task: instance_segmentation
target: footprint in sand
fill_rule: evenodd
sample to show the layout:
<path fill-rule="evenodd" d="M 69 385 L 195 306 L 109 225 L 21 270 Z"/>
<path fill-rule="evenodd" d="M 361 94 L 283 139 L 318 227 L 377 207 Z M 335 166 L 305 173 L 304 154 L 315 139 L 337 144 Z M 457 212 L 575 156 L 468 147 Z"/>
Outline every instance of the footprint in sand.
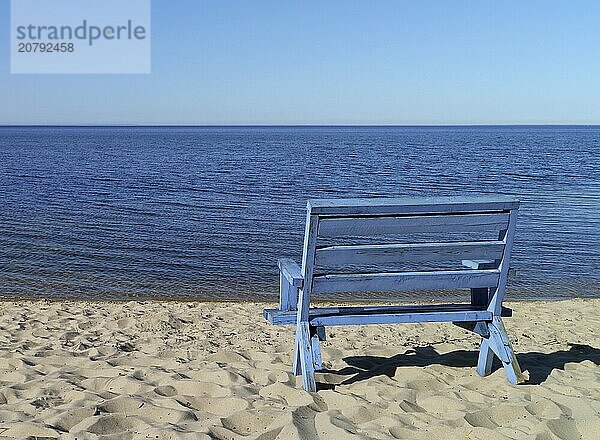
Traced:
<path fill-rule="evenodd" d="M 307 392 L 301 389 L 279 382 L 277 382 L 260 389 L 259 394 L 262 397 L 280 400 L 285 402 L 287 406 L 298 407 L 308 405 L 314 402 L 313 397 Z"/>
<path fill-rule="evenodd" d="M 149 391 L 153 389 L 153 387 L 132 378 L 123 376 L 119 376 L 117 377 L 101 377 L 86 379 L 81 382 L 81 386 L 92 391 L 109 391 L 113 393 L 130 395 L 137 394 Z"/>
<path fill-rule="evenodd" d="M 571 418 L 565 416 L 561 416 L 560 418 L 547 421 L 546 425 L 552 433 L 562 440 L 577 440 L 583 438 L 578 430 L 576 422 Z"/>
<path fill-rule="evenodd" d="M 226 418 L 222 418 L 222 425 L 229 430 L 241 435 L 248 435 L 252 433 L 264 430 L 271 425 L 282 413 L 274 411 L 252 410 L 246 410 L 237 412 Z"/>
<path fill-rule="evenodd" d="M 86 419 L 93 416 L 96 412 L 96 408 L 88 407 L 86 408 L 78 408 L 65 411 L 55 417 L 46 420 L 46 424 L 60 431 L 67 432 L 74 426 Z"/>
<path fill-rule="evenodd" d="M 527 424 L 531 425 L 539 423 L 539 419 L 528 411 L 524 407 L 505 405 L 498 405 L 490 408 L 465 414 L 464 418 L 472 427 L 481 427 L 491 429 L 495 429 L 499 427 L 510 426 Z"/>
<path fill-rule="evenodd" d="M 246 409 L 249 404 L 247 401 L 240 398 L 233 397 L 217 398 L 200 398 L 192 396 L 181 396 L 176 399 L 183 406 L 191 408 L 195 410 L 209 413 L 219 417 L 227 417 L 235 413 Z"/>
<path fill-rule="evenodd" d="M 110 400 L 97 407 L 99 411 L 116 415 L 124 415 L 128 417 L 135 416 L 145 420 L 151 420 L 159 422 L 174 424 L 185 422 L 192 422 L 198 420 L 193 412 L 188 410 L 170 408 L 157 405 L 144 399 L 134 398 L 124 396 L 120 396 Z"/>
<path fill-rule="evenodd" d="M 89 433 L 99 435 L 104 435 L 125 434 L 129 431 L 134 429 L 139 430 L 147 425 L 143 421 L 133 417 L 129 417 L 122 415 L 107 414 L 107 415 L 94 416 L 83 420 L 82 422 L 72 427 L 72 433 Z"/>
<path fill-rule="evenodd" d="M 524 407 L 530 413 L 535 416 L 548 419 L 558 418 L 564 414 L 560 406 L 554 402 L 550 400 L 540 400 L 542 401 L 534 402 Z"/>
<path fill-rule="evenodd" d="M 213 383 L 223 386 L 228 387 L 234 384 L 245 384 L 248 382 L 245 378 L 238 374 L 222 369 L 215 364 L 214 368 L 220 368 L 212 371 L 208 370 L 191 370 L 186 373 L 189 378 L 197 381 Z"/>
<path fill-rule="evenodd" d="M 178 392 L 176 388 L 170 385 L 167 385 L 163 386 L 159 386 L 154 389 L 154 392 L 159 395 L 165 397 L 170 397 L 174 396 L 178 394 Z"/>
<path fill-rule="evenodd" d="M 190 395 L 212 397 L 224 397 L 230 395 L 231 391 L 227 388 L 214 383 L 203 382 L 190 380 L 178 380 L 169 385 L 173 386 L 179 395 Z"/>

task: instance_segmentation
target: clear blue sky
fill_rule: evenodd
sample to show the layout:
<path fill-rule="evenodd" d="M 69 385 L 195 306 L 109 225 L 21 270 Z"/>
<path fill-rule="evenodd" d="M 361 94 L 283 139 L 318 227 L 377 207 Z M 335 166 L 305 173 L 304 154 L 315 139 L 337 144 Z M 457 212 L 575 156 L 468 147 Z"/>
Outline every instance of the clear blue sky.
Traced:
<path fill-rule="evenodd" d="M 9 61 L 9 0 L 0 0 L 0 124 L 401 124 L 443 124 L 600 123 L 600 1 L 457 1 L 400 1 L 294 1 L 152 0 L 152 75 L 11 75 Z"/>

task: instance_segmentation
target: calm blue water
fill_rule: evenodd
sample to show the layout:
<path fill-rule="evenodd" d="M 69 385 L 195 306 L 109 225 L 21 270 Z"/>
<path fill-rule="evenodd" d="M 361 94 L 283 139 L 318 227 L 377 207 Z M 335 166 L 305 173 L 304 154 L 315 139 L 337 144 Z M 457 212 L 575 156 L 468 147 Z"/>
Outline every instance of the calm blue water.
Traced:
<path fill-rule="evenodd" d="M 243 299 L 267 298 L 277 294 L 277 257 L 286 255 L 300 258 L 306 199 L 312 197 L 497 194 L 517 195 L 522 201 L 512 266 L 517 268 L 517 275 L 510 280 L 509 293 L 514 298 L 600 297 L 600 127 L 440 127 L 100 128 L 7 128 L 0 128 L 0 295 L 6 297 L 151 298 L 172 297 Z"/>

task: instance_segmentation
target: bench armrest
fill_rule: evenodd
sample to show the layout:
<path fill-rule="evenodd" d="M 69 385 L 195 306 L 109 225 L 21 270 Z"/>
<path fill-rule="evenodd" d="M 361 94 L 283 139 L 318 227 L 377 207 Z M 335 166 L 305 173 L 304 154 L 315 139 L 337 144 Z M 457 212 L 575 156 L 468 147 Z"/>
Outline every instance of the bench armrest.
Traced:
<path fill-rule="evenodd" d="M 462 260 L 462 265 L 474 269 L 492 269 L 499 267 L 495 260 Z M 510 268 L 508 273 L 509 277 L 515 277 L 518 271 L 514 268 Z"/>
<path fill-rule="evenodd" d="M 278 264 L 281 274 L 289 281 L 290 285 L 298 288 L 302 288 L 303 284 L 303 279 L 300 266 L 293 260 L 289 258 L 282 258 L 278 260 Z"/>
<path fill-rule="evenodd" d="M 466 260 L 462 260 L 462 265 L 473 269 L 492 269 L 497 268 L 496 260 L 487 260 L 482 259 L 478 260 L 468 260 L 464 259 Z"/>

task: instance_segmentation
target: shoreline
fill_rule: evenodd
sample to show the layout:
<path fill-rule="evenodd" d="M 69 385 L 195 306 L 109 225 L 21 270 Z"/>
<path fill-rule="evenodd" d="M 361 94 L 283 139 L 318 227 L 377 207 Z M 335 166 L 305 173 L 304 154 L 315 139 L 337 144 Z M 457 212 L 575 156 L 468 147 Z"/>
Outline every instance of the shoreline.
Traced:
<path fill-rule="evenodd" d="M 600 316 L 600 299 L 579 299 L 559 301 L 506 301 L 514 316 L 503 320 L 528 381 L 526 385 L 510 386 L 498 364 L 491 375 L 483 379 L 475 373 L 479 337 L 456 326 L 436 323 L 334 327 L 327 328 L 327 341 L 323 343 L 324 372 L 317 373 L 318 393 L 305 393 L 291 372 L 294 326 L 272 326 L 262 318 L 262 308 L 272 303 L 175 301 L 117 302 L 99 301 L 21 300 L 0 302 L 0 438 L 44 437 L 74 439 L 283 439 L 525 439 L 562 440 L 595 439 L 600 431 Z"/>
<path fill-rule="evenodd" d="M 45 298 L 35 297 L 27 297 L 13 298 L 0 295 L 0 303 L 23 302 L 70 302 L 93 303 L 165 303 L 234 303 L 249 304 L 274 305 L 278 308 L 278 301 L 277 294 L 272 294 L 272 298 L 252 298 L 247 300 L 223 298 L 200 297 L 196 298 L 186 297 L 153 297 L 113 299 L 109 298 L 104 299 L 66 297 L 58 296 Z M 408 298 L 392 299 L 379 298 L 369 299 L 354 299 L 350 298 L 338 299 L 311 299 L 311 304 L 327 305 L 334 304 L 350 304 L 354 305 L 369 304 L 386 305 L 391 304 L 408 305 L 425 303 L 430 304 L 468 303 L 470 299 L 467 293 L 459 299 L 451 295 L 446 299 L 435 298 L 423 301 Z M 533 299 L 529 297 L 517 298 L 509 295 L 503 303 L 526 303 L 582 301 L 591 301 L 600 300 L 599 296 L 550 297 Z"/>

